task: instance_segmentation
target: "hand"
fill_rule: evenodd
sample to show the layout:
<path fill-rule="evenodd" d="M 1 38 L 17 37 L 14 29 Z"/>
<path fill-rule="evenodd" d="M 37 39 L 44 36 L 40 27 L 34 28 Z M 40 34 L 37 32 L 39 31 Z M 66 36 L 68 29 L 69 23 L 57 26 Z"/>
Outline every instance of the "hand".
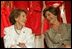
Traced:
<path fill-rule="evenodd" d="M 15 48 L 15 45 L 11 45 L 10 48 Z"/>
<path fill-rule="evenodd" d="M 46 7 L 45 1 L 43 1 L 43 9 L 42 9 L 43 11 Z"/>
<path fill-rule="evenodd" d="M 71 46 L 69 45 L 64 45 L 64 48 L 71 48 Z"/>
<path fill-rule="evenodd" d="M 53 6 L 55 8 L 56 8 L 61 4 L 59 3 L 54 3 Z"/>
<path fill-rule="evenodd" d="M 25 44 L 23 43 L 19 43 L 18 46 L 20 46 L 22 48 L 26 48 Z"/>

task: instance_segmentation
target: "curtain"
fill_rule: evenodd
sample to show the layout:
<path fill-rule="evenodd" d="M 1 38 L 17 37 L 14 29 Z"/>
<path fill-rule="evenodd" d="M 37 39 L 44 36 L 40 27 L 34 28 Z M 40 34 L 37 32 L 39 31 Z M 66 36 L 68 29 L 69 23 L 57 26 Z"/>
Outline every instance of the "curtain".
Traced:
<path fill-rule="evenodd" d="M 36 35 L 41 35 L 41 19 L 42 15 L 40 14 L 42 14 L 42 10 L 43 6 L 42 1 L 8 1 L 10 2 L 6 1 L 1 1 L 1 37 L 3 37 L 4 36 L 3 31 L 5 27 L 7 27 L 11 25 L 9 21 L 9 17 L 10 13 L 14 8 L 18 8 L 27 10 L 28 12 L 27 19 L 26 26 L 32 29 L 33 33 Z M 71 23 L 71 17 L 70 19 L 71 15 L 71 3 L 72 2 L 68 1 L 63 2 L 65 3 L 65 11 L 67 23 Z M 48 28 L 49 30 L 49 24 L 46 19 L 45 21 L 44 19 L 44 29 L 43 27 L 44 33 Z M 55 3 L 56 2 L 49 2 L 47 1 L 45 2 L 47 7 L 48 7 Z M 57 2 L 60 3 L 62 2 Z"/>

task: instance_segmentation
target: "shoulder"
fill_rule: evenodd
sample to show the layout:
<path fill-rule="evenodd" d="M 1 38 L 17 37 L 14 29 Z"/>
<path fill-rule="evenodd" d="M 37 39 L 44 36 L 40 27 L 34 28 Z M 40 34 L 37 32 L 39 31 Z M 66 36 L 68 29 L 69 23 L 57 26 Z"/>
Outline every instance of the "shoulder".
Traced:
<path fill-rule="evenodd" d="M 26 33 L 27 34 L 32 34 L 32 29 L 27 27 L 23 27 L 22 31 Z"/>
<path fill-rule="evenodd" d="M 71 27 L 71 24 L 67 24 L 63 23 L 62 26 L 69 27 Z"/>
<path fill-rule="evenodd" d="M 25 27 L 26 30 L 31 31 L 33 30 L 31 28 Z"/>
<path fill-rule="evenodd" d="M 14 27 L 14 25 L 10 25 L 12 26 L 6 27 L 5 26 L 4 30 L 12 30 Z"/>
<path fill-rule="evenodd" d="M 10 25 L 12 26 L 6 27 L 4 29 L 5 34 L 9 32 L 11 31 L 9 30 L 13 30 L 14 26 L 15 25 Z"/>
<path fill-rule="evenodd" d="M 48 29 L 45 33 L 45 34 L 49 34 L 53 31 L 51 27 L 50 29 Z"/>
<path fill-rule="evenodd" d="M 44 34 L 45 37 L 49 37 L 47 36 L 51 33 L 50 32 L 51 29 L 47 30 L 46 31 Z"/>
<path fill-rule="evenodd" d="M 64 29 L 71 29 L 71 24 L 66 24 L 64 23 L 60 26 Z"/>
<path fill-rule="evenodd" d="M 27 27 L 22 28 L 26 31 L 32 32 L 32 29 Z"/>

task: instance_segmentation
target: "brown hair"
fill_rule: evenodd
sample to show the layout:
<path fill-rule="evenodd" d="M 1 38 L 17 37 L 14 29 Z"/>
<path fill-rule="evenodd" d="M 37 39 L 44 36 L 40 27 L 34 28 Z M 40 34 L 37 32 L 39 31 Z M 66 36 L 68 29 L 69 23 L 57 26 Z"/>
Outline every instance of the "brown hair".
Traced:
<path fill-rule="evenodd" d="M 24 12 L 26 14 L 28 13 L 24 10 L 18 9 L 14 9 L 10 14 L 9 19 L 11 23 L 11 24 L 15 24 L 16 23 L 15 18 L 16 18 L 21 14 L 19 13 Z"/>
<path fill-rule="evenodd" d="M 46 18 L 48 17 L 44 14 L 48 11 L 55 15 L 56 16 L 58 16 L 59 11 L 57 11 L 59 10 L 53 7 L 48 7 L 50 8 L 45 8 L 43 12 L 43 16 Z"/>

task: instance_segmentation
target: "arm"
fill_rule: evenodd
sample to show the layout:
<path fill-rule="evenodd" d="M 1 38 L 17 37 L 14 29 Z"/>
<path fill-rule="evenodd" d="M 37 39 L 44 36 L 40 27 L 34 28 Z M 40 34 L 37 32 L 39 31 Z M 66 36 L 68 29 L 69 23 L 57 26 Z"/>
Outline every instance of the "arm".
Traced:
<path fill-rule="evenodd" d="M 35 36 L 36 35 L 32 34 L 32 30 L 30 29 L 27 35 L 26 41 L 28 42 L 25 44 L 27 47 L 28 48 L 35 48 Z"/>
<path fill-rule="evenodd" d="M 66 33 L 64 37 L 65 37 L 64 40 L 63 44 L 64 42 L 64 47 L 67 48 L 71 48 L 71 25 L 69 24 L 65 27 L 67 27 L 67 32 L 64 33 Z"/>
<path fill-rule="evenodd" d="M 18 48 L 20 47 L 16 45 L 14 40 L 11 36 L 11 33 L 10 33 L 8 28 L 5 28 L 4 31 L 5 36 L 4 36 L 3 40 L 4 38 L 4 47 L 7 48 Z"/>
<path fill-rule="evenodd" d="M 65 22 L 67 24 L 65 12 L 64 6 L 66 5 L 62 4 L 63 5 L 59 7 L 61 13 L 60 14 L 64 24 Z"/>
<path fill-rule="evenodd" d="M 11 38 L 10 34 L 7 28 L 5 28 L 4 31 L 5 36 L 4 36 L 3 40 L 4 38 L 4 44 L 5 48 L 9 48 L 14 47 L 14 43 L 13 38 Z"/>

